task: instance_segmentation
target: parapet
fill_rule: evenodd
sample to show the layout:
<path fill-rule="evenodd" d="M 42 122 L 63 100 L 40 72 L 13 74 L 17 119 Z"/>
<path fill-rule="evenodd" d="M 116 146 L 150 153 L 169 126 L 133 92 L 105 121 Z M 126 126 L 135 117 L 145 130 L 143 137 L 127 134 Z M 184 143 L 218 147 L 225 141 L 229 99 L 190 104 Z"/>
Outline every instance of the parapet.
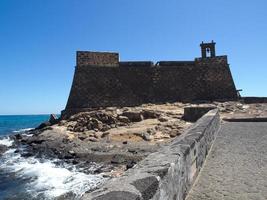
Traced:
<path fill-rule="evenodd" d="M 155 64 L 151 61 L 133 61 L 135 62 L 129 61 L 124 62 L 126 61 L 122 62 L 119 62 L 119 66 L 122 67 L 153 67 L 154 65 Z"/>
<path fill-rule="evenodd" d="M 108 52 L 100 52 L 82 51 L 77 51 L 76 61 L 76 65 L 79 66 L 90 66 L 115 67 L 119 66 L 119 55 L 118 53 Z"/>
<path fill-rule="evenodd" d="M 198 66 L 203 65 L 228 65 L 228 60 L 226 55 L 222 56 L 210 57 L 202 58 L 204 57 L 198 58 L 197 59 L 196 57 L 195 62 Z"/>
<path fill-rule="evenodd" d="M 156 64 L 159 66 L 173 66 L 177 67 L 182 66 L 192 66 L 196 63 L 193 61 L 160 61 Z"/>

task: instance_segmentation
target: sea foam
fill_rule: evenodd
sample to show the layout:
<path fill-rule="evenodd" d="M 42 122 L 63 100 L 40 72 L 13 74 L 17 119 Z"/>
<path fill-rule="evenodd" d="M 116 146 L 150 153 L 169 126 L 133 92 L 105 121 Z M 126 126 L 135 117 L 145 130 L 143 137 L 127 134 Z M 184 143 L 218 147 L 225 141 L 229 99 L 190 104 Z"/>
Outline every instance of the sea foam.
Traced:
<path fill-rule="evenodd" d="M 71 165 L 63 164 L 65 165 L 57 165 L 58 160 L 40 160 L 36 158 L 32 157 L 26 158 L 22 157 L 19 153 L 15 153 L 15 149 L 10 149 L 2 156 L 0 164 L 0 169 L 6 171 L 6 173 L 10 173 L 15 174 L 15 176 L 21 179 L 28 179 L 27 183 L 24 190 L 34 198 L 37 198 L 41 196 L 45 197 L 45 199 L 53 199 L 67 193 L 72 193 L 78 198 L 82 196 L 86 191 L 93 189 L 106 180 L 100 175 L 85 174 L 78 169 Z"/>
<path fill-rule="evenodd" d="M 12 146 L 13 142 L 13 140 L 12 140 L 8 137 L 3 137 L 5 138 L 0 138 L 0 145 L 4 145 L 9 147 Z"/>
<path fill-rule="evenodd" d="M 13 131 L 11 132 L 15 133 L 21 133 L 29 131 L 35 129 L 33 128 L 23 128 L 25 129 L 21 129 Z"/>

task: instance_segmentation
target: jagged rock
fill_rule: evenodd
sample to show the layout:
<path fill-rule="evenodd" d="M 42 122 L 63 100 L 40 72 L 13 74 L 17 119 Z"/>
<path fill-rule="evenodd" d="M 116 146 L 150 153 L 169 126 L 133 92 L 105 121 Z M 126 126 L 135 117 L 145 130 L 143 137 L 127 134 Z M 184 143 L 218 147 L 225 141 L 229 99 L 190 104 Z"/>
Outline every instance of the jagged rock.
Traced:
<path fill-rule="evenodd" d="M 14 136 L 16 140 L 21 140 L 22 139 L 22 135 L 20 134 L 15 134 Z"/>
<path fill-rule="evenodd" d="M 142 111 L 127 111 L 123 112 L 122 116 L 126 116 L 131 122 L 138 122 L 143 120 L 144 118 L 141 112 Z"/>
<path fill-rule="evenodd" d="M 44 122 L 42 123 L 36 128 L 37 130 L 42 129 L 48 126 L 51 126 L 51 123 L 47 121 L 48 122 Z"/>
<path fill-rule="evenodd" d="M 8 147 L 4 145 L 0 145 L 0 155 L 1 155 L 7 151 L 8 149 Z"/>
<path fill-rule="evenodd" d="M 137 164 L 136 161 L 132 160 L 131 160 L 127 162 L 126 168 L 127 170 L 133 167 L 135 167 L 133 166 Z"/>
<path fill-rule="evenodd" d="M 33 156 L 34 156 L 33 152 L 25 152 L 20 155 L 23 157 L 27 158 Z"/>
<path fill-rule="evenodd" d="M 58 118 L 55 114 L 51 114 L 49 119 L 48 122 L 52 125 L 56 124 L 57 122 L 58 124 Z"/>
<path fill-rule="evenodd" d="M 123 123 L 130 123 L 130 121 L 128 117 L 126 116 L 118 116 L 118 120 Z"/>
<path fill-rule="evenodd" d="M 144 110 L 143 109 L 142 114 L 145 119 L 152 119 L 157 118 L 161 115 L 160 114 L 156 112 L 158 111 L 151 110 Z"/>
<path fill-rule="evenodd" d="M 72 116 L 69 120 L 68 130 L 76 132 L 83 132 L 87 130 L 103 131 L 107 131 L 108 130 L 112 127 L 116 127 L 117 121 L 116 116 L 106 112 L 107 111 L 93 111 L 91 112 L 87 112 L 79 113 L 75 115 Z M 71 124 L 71 122 L 78 122 L 75 124 Z"/>

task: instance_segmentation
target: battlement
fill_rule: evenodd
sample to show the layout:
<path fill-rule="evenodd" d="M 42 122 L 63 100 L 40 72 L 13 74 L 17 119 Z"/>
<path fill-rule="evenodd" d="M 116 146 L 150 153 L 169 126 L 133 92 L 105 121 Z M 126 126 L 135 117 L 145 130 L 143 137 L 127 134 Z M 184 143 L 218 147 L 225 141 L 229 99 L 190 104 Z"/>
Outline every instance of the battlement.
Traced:
<path fill-rule="evenodd" d="M 119 62 L 119 66 L 122 67 L 153 67 L 154 65 L 155 64 L 151 61 L 128 61 L 124 62 Z"/>
<path fill-rule="evenodd" d="M 205 57 L 197 58 L 196 57 L 194 61 L 159 61 L 155 63 L 151 61 L 119 61 L 119 53 L 107 52 L 100 52 L 82 51 L 78 51 L 77 54 L 77 66 L 80 67 L 86 66 L 97 67 L 148 67 L 175 66 L 177 67 L 182 66 L 204 65 L 217 64 L 223 64 L 228 65 L 227 56 Z"/>
<path fill-rule="evenodd" d="M 100 52 L 82 51 L 77 51 L 76 58 L 76 65 L 79 66 L 108 66 L 112 67 L 119 66 L 119 55 L 118 53 L 104 52 Z"/>
<path fill-rule="evenodd" d="M 93 108 L 113 106 L 130 106 L 139 105 L 145 103 L 159 103 L 180 101 L 215 100 L 233 100 L 238 98 L 237 93 L 226 56 L 215 56 L 215 42 L 210 43 L 201 43 L 201 49 L 202 57 L 189 61 L 160 61 L 154 63 L 150 61 L 119 61 L 119 53 L 80 51 L 77 52 L 77 65 L 70 94 L 66 108 L 64 113 L 71 113 L 74 109 L 75 112 L 89 108 Z M 212 53 L 209 57 L 210 50 Z M 203 51 L 207 51 L 207 54 Z"/>

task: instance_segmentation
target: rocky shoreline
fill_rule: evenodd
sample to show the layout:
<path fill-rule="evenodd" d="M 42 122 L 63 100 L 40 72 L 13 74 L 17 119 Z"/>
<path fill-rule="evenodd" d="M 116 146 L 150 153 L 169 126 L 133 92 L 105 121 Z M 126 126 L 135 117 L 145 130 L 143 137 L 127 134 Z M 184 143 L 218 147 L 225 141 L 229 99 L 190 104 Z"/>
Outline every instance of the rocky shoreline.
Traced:
<path fill-rule="evenodd" d="M 181 119 L 182 115 L 182 108 L 176 107 L 180 109 L 164 111 L 160 109 L 154 110 L 141 107 L 137 108 L 110 108 L 75 114 L 67 120 L 59 120 L 55 123 L 49 122 L 45 122 L 36 129 L 23 134 L 14 135 L 13 138 L 17 147 L 24 146 L 21 155 L 27 157 L 31 156 L 62 159 L 65 162 L 80 166 L 86 168 L 87 164 L 95 163 L 100 164 L 101 167 L 90 173 L 103 173 L 104 176 L 111 177 L 116 177 L 122 175 L 124 171 L 132 167 L 145 157 L 170 141 L 175 137 L 183 132 L 184 128 L 188 127 L 192 123 L 187 123 Z M 19 147 L 16 151 L 20 151 Z"/>
<path fill-rule="evenodd" d="M 41 158 L 55 158 L 67 163 L 72 164 L 84 169 L 84 172 L 94 174 L 100 174 L 108 178 L 119 177 L 127 170 L 150 154 L 157 151 L 161 147 L 168 144 L 176 137 L 183 133 L 185 129 L 189 128 L 193 124 L 183 119 L 184 108 L 188 106 L 214 106 L 219 108 L 222 117 L 245 115 L 258 116 L 266 116 L 267 110 L 267 104 L 244 104 L 240 102 L 215 102 L 213 103 L 196 104 L 170 103 L 157 105 L 153 104 L 146 104 L 138 107 L 110 108 L 95 110 L 79 113 L 64 120 L 59 120 L 52 116 L 49 121 L 42 124 L 37 128 L 24 133 L 11 136 L 14 142 L 11 148 L 15 148 L 22 156 L 27 157 L 33 156 Z M 0 144 L 0 156 L 9 148 Z M 87 167 L 92 165 L 97 165 L 94 169 Z"/>

